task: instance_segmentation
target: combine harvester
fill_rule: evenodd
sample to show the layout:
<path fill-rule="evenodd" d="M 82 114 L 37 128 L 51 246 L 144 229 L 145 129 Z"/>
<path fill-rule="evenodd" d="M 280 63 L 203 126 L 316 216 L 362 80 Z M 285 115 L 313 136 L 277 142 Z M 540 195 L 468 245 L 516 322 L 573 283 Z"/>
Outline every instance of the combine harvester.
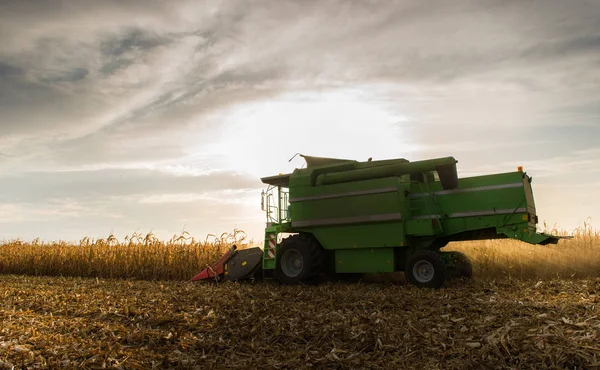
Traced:
<path fill-rule="evenodd" d="M 212 280 L 276 279 L 283 284 L 313 283 L 323 278 L 345 274 L 373 274 L 403 271 L 408 282 L 419 287 L 440 288 L 449 277 L 470 277 L 472 273 L 471 261 L 463 254 L 458 252 L 440 252 L 451 241 L 510 238 L 533 244 L 556 244 L 561 237 L 536 232 L 537 218 L 530 178 L 519 166 L 518 171 L 458 179 L 455 157 L 450 157 L 411 162 L 401 159 L 359 162 L 351 160 L 300 155 L 306 160 L 306 167 L 289 173 L 260 179 L 269 186 L 262 194 L 262 208 L 267 216 L 264 247 L 239 250 L 234 246 L 215 263 L 193 277 L 191 281 Z"/>

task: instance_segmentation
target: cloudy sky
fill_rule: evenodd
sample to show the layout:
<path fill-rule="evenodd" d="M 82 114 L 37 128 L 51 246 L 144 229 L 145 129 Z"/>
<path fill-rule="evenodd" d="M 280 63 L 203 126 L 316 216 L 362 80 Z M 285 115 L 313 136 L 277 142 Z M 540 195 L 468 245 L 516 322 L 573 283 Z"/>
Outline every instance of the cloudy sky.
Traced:
<path fill-rule="evenodd" d="M 197 238 L 242 228 L 254 239 L 260 239 L 265 217 L 260 209 L 261 177 L 289 171 L 304 164 L 301 158 L 287 162 L 295 153 L 360 159 L 404 158 L 414 160 L 451 155 L 457 157 L 460 176 L 512 171 L 521 164 L 532 177 L 540 220 L 566 228 L 579 227 L 588 217 L 600 227 L 600 1 L 481 1 L 205 1 L 4 1 L 0 2 L 0 239 L 78 239 L 84 236 L 102 237 L 152 231 L 163 239 L 186 230 Z"/>

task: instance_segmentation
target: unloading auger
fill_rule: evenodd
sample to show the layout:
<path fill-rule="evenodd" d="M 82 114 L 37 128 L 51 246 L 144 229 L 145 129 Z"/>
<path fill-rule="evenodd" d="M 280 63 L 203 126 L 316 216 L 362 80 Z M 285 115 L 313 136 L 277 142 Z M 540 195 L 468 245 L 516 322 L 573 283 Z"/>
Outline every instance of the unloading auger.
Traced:
<path fill-rule="evenodd" d="M 447 157 L 411 162 L 403 158 L 361 162 L 353 160 L 300 155 L 306 160 L 306 168 L 296 169 L 291 173 L 261 178 L 267 189 L 262 192 L 261 207 L 267 217 L 264 248 L 237 249 L 235 245 L 217 261 L 193 277 L 192 281 L 213 280 L 277 279 L 282 284 L 314 283 L 325 276 L 348 274 L 383 273 L 403 271 L 408 282 L 419 287 L 440 288 L 447 278 L 458 277 L 470 278 L 472 274 L 471 262 L 464 254 L 457 252 L 441 252 L 441 248 L 454 241 L 510 238 L 533 244 L 555 244 L 563 237 L 536 232 L 538 221 L 530 178 L 520 166 L 517 171 L 462 178 L 458 178 L 455 158 Z"/>

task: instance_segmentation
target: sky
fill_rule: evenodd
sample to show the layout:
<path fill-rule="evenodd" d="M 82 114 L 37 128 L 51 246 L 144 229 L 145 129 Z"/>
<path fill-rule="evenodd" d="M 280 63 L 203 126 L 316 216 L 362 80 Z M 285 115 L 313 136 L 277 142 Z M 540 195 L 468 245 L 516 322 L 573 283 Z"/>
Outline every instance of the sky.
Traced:
<path fill-rule="evenodd" d="M 266 217 L 260 208 L 261 177 L 290 172 L 304 164 L 300 157 L 288 161 L 296 153 L 361 160 L 399 158 L 413 160 L 455 156 L 460 177 L 513 171 L 521 165 L 531 177 L 539 220 L 570 231 L 586 222 L 600 226 L 600 4 L 597 0 L 463 1 L 377 1 L 373 0 L 241 1 L 4 1 L 0 0 L 0 240 L 74 240 L 152 232 L 163 240 L 186 231 L 198 239 L 239 229 L 245 230 L 249 239 L 261 240 Z"/>

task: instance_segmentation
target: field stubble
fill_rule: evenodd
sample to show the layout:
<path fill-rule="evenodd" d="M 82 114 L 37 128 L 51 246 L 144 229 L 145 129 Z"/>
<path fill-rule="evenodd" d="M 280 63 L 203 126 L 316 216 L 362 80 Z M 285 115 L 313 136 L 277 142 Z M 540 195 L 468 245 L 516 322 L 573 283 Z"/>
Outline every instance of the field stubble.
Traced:
<path fill-rule="evenodd" d="M 58 278 L 5 275 L 0 280 L 0 362 L 0 368 L 62 368 L 167 369 L 171 368 L 230 369 L 268 368 L 273 369 L 334 368 L 396 369 L 600 368 L 600 296 L 600 279 L 534 281 L 454 281 L 439 290 L 426 290 L 403 284 L 333 283 L 316 286 L 281 286 L 269 282 L 253 283 L 196 284 L 189 282 L 159 282 L 80 278 Z"/>
<path fill-rule="evenodd" d="M 247 245 L 244 234 L 238 231 L 201 243 L 183 235 L 163 243 L 150 235 L 130 237 L 123 243 L 111 237 L 95 241 L 84 239 L 78 244 L 11 241 L 0 246 L 0 262 L 5 274 L 0 277 L 0 368 L 36 368 L 282 368 L 469 368 L 600 368 L 600 277 L 600 233 L 586 226 L 575 231 L 574 238 L 551 246 L 532 246 L 507 240 L 450 244 L 446 249 L 464 251 L 474 260 L 475 278 L 471 281 L 450 281 L 440 290 L 419 289 L 402 282 L 393 284 L 359 282 L 287 287 L 269 282 L 251 283 L 197 284 L 186 281 L 207 263 L 214 261 L 230 244 Z"/>

